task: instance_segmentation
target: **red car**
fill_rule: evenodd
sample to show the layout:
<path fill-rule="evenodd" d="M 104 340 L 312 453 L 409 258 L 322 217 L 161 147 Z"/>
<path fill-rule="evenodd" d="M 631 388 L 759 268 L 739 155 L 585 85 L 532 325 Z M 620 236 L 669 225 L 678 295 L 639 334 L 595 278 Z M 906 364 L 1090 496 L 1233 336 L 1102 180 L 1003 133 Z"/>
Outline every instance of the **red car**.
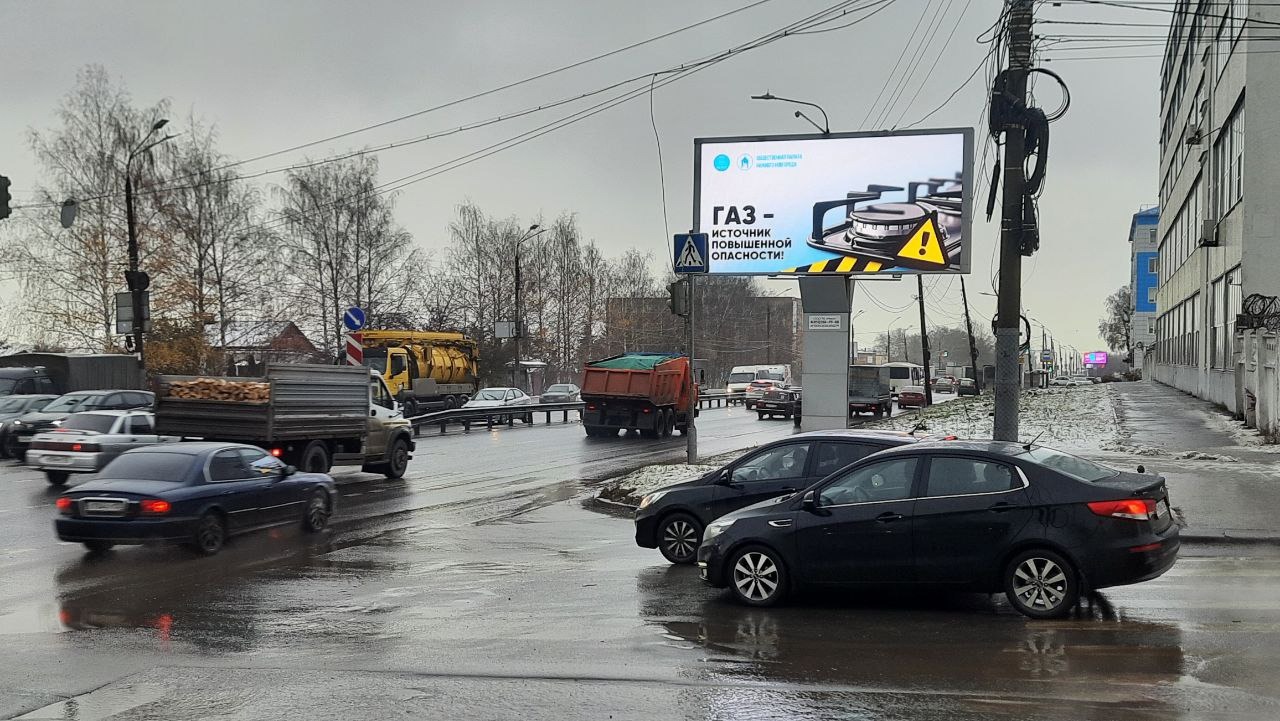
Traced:
<path fill-rule="evenodd" d="M 898 408 L 912 407 L 921 408 L 925 407 L 925 389 L 921 386 L 904 386 L 899 389 L 898 400 Z"/>

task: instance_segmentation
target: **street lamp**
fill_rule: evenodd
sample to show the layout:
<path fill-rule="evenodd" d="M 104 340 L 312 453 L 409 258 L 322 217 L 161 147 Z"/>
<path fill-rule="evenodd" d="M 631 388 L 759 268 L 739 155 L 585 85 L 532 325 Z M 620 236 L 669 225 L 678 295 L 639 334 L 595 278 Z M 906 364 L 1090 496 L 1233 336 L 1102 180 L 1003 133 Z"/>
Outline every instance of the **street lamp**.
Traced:
<path fill-rule="evenodd" d="M 777 101 L 807 106 L 815 108 L 821 113 L 825 121 L 820 125 L 797 109 L 793 115 L 797 118 L 803 118 L 819 130 L 825 135 L 830 135 L 828 116 L 824 109 L 820 106 L 814 103 L 798 100 L 785 98 L 773 95 L 771 92 L 767 91 L 763 94 L 750 96 L 754 100 L 762 100 Z"/>
<path fill-rule="evenodd" d="M 894 328 L 894 324 L 903 317 L 901 315 L 889 321 L 888 328 L 886 335 L 886 362 L 893 362 L 891 350 L 891 343 L 892 331 Z M 904 358 L 906 357 L 905 344 L 904 345 Z"/>
<path fill-rule="evenodd" d="M 158 119 L 152 125 L 149 131 L 127 156 L 125 174 L 125 186 L 128 244 L 128 270 L 125 274 L 128 288 L 131 294 L 132 318 L 132 341 L 133 349 L 138 355 L 139 363 L 145 371 L 146 364 L 143 338 L 144 330 L 144 311 L 143 294 L 149 286 L 149 276 L 139 271 L 139 250 L 134 207 L 132 173 L 132 163 L 135 157 L 177 136 L 168 133 L 161 139 L 148 143 L 152 136 L 167 124 L 168 119 Z"/>
<path fill-rule="evenodd" d="M 851 316 L 850 321 L 851 360 L 851 363 L 856 364 L 857 360 L 857 347 L 856 334 L 854 331 L 853 321 L 854 321 L 868 310 L 864 308 L 859 310 Z"/>
<path fill-rule="evenodd" d="M 521 299 L 521 258 L 520 254 L 521 246 L 527 241 L 542 234 L 545 230 L 535 223 L 529 227 L 523 236 L 517 240 L 515 251 L 515 305 L 516 309 L 515 328 L 515 357 L 512 373 L 513 385 L 520 388 L 522 384 L 517 383 L 517 372 L 521 370 L 521 338 L 523 333 Z"/>

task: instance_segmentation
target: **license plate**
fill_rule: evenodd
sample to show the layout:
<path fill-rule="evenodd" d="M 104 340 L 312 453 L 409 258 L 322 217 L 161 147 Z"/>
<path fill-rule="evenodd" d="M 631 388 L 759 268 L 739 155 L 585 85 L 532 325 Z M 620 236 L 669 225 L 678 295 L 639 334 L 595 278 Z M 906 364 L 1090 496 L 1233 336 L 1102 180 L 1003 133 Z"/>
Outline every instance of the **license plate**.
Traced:
<path fill-rule="evenodd" d="M 1163 498 L 1157 502 L 1155 512 L 1155 518 L 1159 518 L 1166 515 L 1170 512 L 1169 508 L 1165 500 Z"/>
<path fill-rule="evenodd" d="M 85 511 L 90 513 L 95 512 L 102 512 L 115 513 L 122 512 L 126 504 L 122 501 L 85 501 Z"/>
<path fill-rule="evenodd" d="M 42 457 L 42 462 L 53 465 L 70 464 L 72 460 L 72 458 L 64 456 L 53 456 L 47 455 Z"/>

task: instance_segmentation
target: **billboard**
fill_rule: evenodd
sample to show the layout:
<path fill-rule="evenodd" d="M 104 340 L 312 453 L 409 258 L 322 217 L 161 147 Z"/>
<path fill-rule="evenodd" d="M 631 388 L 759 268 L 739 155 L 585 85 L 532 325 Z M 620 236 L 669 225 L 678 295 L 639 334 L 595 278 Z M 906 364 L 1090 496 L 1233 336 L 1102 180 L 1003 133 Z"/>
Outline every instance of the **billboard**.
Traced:
<path fill-rule="evenodd" d="M 970 128 L 913 131 L 695 139 L 694 231 L 709 234 L 709 273 L 743 275 L 912 273 L 968 273 L 970 262 L 971 185 L 973 132 Z"/>
<path fill-rule="evenodd" d="M 1105 366 L 1108 362 L 1108 353 L 1104 351 L 1099 351 L 1095 352 L 1089 352 L 1085 353 L 1083 363 L 1087 365 L 1096 366 Z"/>

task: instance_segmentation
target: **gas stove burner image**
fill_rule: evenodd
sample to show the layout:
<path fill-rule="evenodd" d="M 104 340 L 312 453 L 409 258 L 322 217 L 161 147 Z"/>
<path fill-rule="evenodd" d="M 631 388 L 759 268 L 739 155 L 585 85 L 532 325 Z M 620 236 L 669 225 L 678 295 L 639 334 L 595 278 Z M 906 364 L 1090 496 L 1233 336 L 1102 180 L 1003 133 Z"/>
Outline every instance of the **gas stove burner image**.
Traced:
<path fill-rule="evenodd" d="M 879 202 L 886 193 L 899 193 L 905 189 L 899 186 L 872 184 L 863 191 L 851 191 L 844 199 L 821 201 L 813 205 L 811 247 L 863 261 L 861 271 L 868 272 L 898 268 L 940 271 L 959 266 L 962 243 L 962 175 L 952 178 L 932 178 L 906 184 L 906 202 Z M 835 208 L 847 208 L 845 218 L 835 226 L 824 226 L 826 215 Z"/>

